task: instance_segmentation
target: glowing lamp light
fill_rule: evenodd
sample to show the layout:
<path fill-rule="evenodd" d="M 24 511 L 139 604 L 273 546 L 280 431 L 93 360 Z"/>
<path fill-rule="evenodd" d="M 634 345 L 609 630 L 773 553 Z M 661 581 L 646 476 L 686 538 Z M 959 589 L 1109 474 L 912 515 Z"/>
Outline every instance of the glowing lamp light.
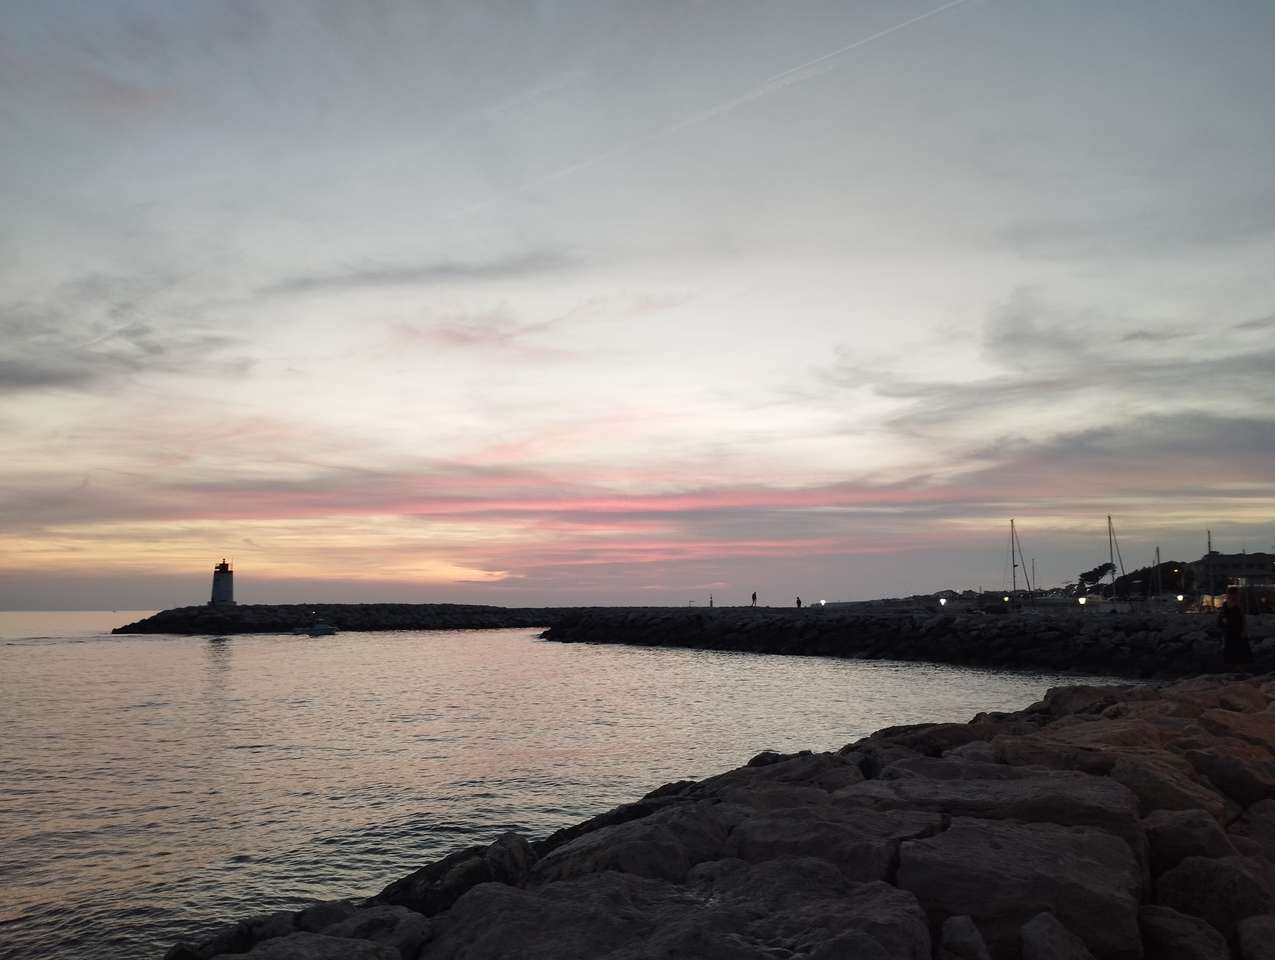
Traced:
<path fill-rule="evenodd" d="M 1078 598 L 1078 603 L 1082 606 L 1084 606 L 1086 602 L 1086 598 L 1085 597 L 1082 597 Z"/>
<path fill-rule="evenodd" d="M 1003 597 L 1003 601 L 1008 603 L 1010 601 L 1010 597 L 1006 595 L 1006 596 Z"/>
<path fill-rule="evenodd" d="M 945 606 L 947 602 L 947 598 L 939 598 L 939 602 L 941 606 Z"/>
<path fill-rule="evenodd" d="M 1184 600 L 1184 596 L 1183 594 L 1179 594 L 1177 595 L 1176 596 L 1176 600 L 1180 602 Z"/>
<path fill-rule="evenodd" d="M 825 600 L 820 600 L 819 603 L 821 607 L 825 606 L 826 602 Z"/>

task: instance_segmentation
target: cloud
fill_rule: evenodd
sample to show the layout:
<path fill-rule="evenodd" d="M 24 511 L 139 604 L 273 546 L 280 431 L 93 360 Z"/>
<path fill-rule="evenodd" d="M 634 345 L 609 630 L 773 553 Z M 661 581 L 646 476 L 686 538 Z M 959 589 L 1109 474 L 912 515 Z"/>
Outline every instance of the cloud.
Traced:
<path fill-rule="evenodd" d="M 575 265 L 576 261 L 561 253 L 542 251 L 483 261 L 442 261 L 426 264 L 399 266 L 373 266 L 328 273 L 292 276 L 260 288 L 257 292 L 260 296 L 281 296 L 363 288 L 379 288 L 401 286 L 431 286 L 452 283 L 497 280 L 532 276 L 563 271 Z"/>
<path fill-rule="evenodd" d="M 0 338 L 5 344 L 6 356 L 0 360 L 0 392 L 12 393 L 59 388 L 85 389 L 111 382 L 123 376 L 145 373 L 175 373 L 234 378 L 247 374 L 254 363 L 248 356 L 228 353 L 243 344 L 221 330 L 187 318 L 184 310 L 166 305 L 164 297 L 172 288 L 172 282 L 93 275 L 62 283 L 42 301 L 15 301 L 0 305 Z"/>
<path fill-rule="evenodd" d="M 1205 200 L 1182 200 L 1119 213 L 1098 212 L 1091 215 L 1059 214 L 1046 219 L 1018 221 L 996 232 L 993 245 L 1013 251 L 1016 255 L 1046 259 L 1077 259 L 1146 257 L 1211 251 L 1275 238 L 1275 193 L 1268 190 L 1255 190 L 1226 196 L 1211 195 Z"/>
<path fill-rule="evenodd" d="M 0 393 L 11 393 L 52 388 L 79 387 L 95 378 L 91 371 L 84 369 L 62 369 L 43 367 L 24 362 L 0 359 Z"/>
<path fill-rule="evenodd" d="M 1271 314 L 1263 317 L 1256 318 L 1238 323 L 1234 325 L 1234 329 L 1240 331 L 1264 331 L 1270 329 L 1275 328 L 1275 314 Z"/>
<path fill-rule="evenodd" d="M 868 387 L 879 397 L 899 402 L 899 407 L 884 419 L 885 427 L 902 434 L 931 437 L 936 431 L 982 433 L 999 418 L 1020 410 L 1033 415 L 1033 430 L 1045 435 L 1089 426 L 1088 417 L 1098 416 L 1117 422 L 1145 414 L 1150 408 L 1174 409 L 1189 413 L 1270 409 L 1275 402 L 1275 346 L 1218 337 L 1204 330 L 1194 333 L 1172 328 L 1163 335 L 1148 335 L 1148 328 L 1141 324 L 1126 338 L 1119 331 L 1124 322 L 1097 314 L 1058 309 L 1030 291 L 1020 290 L 991 312 L 984 326 L 980 352 L 992 373 L 961 380 L 930 379 L 899 372 L 907 358 L 866 363 L 848 348 L 839 349 L 836 362 L 816 370 L 817 381 L 834 391 Z M 1086 403 L 1083 422 L 1066 423 L 1067 403 Z"/>

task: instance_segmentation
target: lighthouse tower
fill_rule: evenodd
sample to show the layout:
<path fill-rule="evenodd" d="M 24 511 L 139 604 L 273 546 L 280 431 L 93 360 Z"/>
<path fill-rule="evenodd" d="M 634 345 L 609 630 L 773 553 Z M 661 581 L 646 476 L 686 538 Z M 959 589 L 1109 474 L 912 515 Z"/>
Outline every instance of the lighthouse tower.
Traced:
<path fill-rule="evenodd" d="M 224 559 L 214 567 L 210 605 L 216 606 L 236 604 L 233 597 L 233 572 L 228 561 Z"/>

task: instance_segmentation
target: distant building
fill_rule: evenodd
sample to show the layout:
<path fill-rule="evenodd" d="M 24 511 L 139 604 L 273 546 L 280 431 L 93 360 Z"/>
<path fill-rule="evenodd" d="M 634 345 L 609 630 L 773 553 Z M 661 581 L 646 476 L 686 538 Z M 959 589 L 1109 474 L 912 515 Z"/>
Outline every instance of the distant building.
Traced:
<path fill-rule="evenodd" d="M 1202 593 L 1222 593 L 1230 585 L 1261 587 L 1275 586 L 1275 554 L 1265 553 L 1255 553 L 1223 554 L 1214 550 L 1189 566 L 1195 576 L 1195 582 Z"/>
<path fill-rule="evenodd" d="M 221 562 L 214 566 L 211 597 L 209 605 L 218 606 L 236 605 L 233 595 L 233 572 L 227 560 L 223 558 Z"/>

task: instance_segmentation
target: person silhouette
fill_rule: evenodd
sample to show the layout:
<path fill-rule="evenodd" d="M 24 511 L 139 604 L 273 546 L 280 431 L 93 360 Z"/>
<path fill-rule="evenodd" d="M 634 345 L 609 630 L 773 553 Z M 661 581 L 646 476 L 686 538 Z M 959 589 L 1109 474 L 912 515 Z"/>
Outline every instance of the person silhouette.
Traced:
<path fill-rule="evenodd" d="M 796 607 L 799 609 L 803 608 L 802 607 L 802 602 L 800 597 L 798 596 L 796 599 Z"/>
<path fill-rule="evenodd" d="M 751 597 L 751 606 L 756 607 L 757 603 L 757 595 L 756 591 L 753 591 Z"/>
<path fill-rule="evenodd" d="M 713 596 L 714 595 L 710 594 L 709 601 L 709 606 L 711 609 L 714 605 Z"/>
<path fill-rule="evenodd" d="M 1227 597 L 1220 612 L 1219 621 L 1224 637 L 1223 659 L 1224 667 L 1235 670 L 1248 670 L 1252 665 L 1253 657 L 1248 638 L 1246 616 L 1239 587 L 1231 586 L 1227 592 Z"/>

